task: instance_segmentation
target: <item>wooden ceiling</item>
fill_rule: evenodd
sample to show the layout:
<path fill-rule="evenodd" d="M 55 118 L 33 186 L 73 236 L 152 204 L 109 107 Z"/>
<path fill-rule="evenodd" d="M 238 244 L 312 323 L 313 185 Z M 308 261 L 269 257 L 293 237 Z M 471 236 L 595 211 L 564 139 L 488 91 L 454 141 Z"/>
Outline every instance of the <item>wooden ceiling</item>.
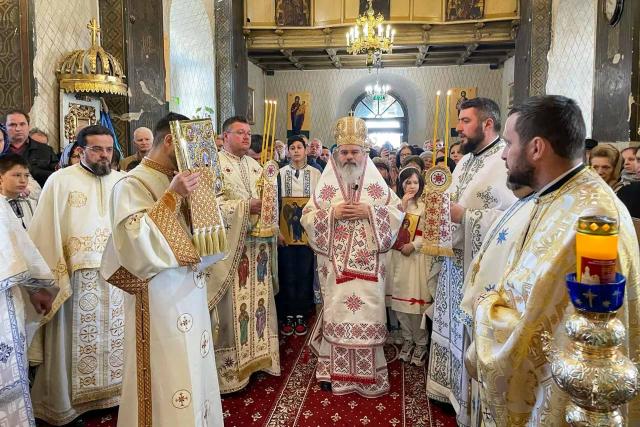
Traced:
<path fill-rule="evenodd" d="M 488 64 L 498 67 L 515 52 L 515 40 L 519 19 L 491 21 L 437 24 L 394 24 L 396 36 L 392 53 L 382 55 L 382 67 L 410 67 L 478 64 Z M 249 58 L 255 64 L 266 71 L 293 70 L 340 69 L 366 68 L 365 56 L 348 54 L 346 50 L 345 36 L 348 26 L 321 28 L 284 28 L 268 29 L 244 28 Z"/>

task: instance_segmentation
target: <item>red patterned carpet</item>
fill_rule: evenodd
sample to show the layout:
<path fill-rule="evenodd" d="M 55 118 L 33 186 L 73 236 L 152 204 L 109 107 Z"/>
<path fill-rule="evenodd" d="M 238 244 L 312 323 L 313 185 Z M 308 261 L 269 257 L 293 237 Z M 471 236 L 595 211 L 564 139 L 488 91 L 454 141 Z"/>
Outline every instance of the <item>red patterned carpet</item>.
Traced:
<path fill-rule="evenodd" d="M 226 427 L 261 426 L 390 426 L 394 427 L 413 426 L 443 427 L 456 425 L 454 416 L 444 412 L 441 408 L 430 403 L 425 394 L 426 373 L 424 368 L 407 365 L 397 359 L 398 351 L 396 346 L 390 345 L 385 347 L 385 354 L 387 358 L 392 392 L 380 398 L 369 399 L 353 394 L 335 397 L 331 392 L 321 390 L 315 379 L 316 358 L 307 351 L 302 351 L 307 337 L 292 336 L 281 340 L 282 377 L 273 377 L 262 373 L 257 374 L 246 389 L 222 399 Z"/>
<path fill-rule="evenodd" d="M 291 336 L 280 340 L 280 347 L 283 376 L 275 377 L 260 373 L 255 375 L 246 389 L 224 397 L 222 402 L 226 427 L 265 426 L 291 427 L 332 426 L 384 426 L 399 427 L 410 426 L 447 427 L 456 425 L 454 415 L 445 412 L 427 399 L 425 391 L 426 374 L 424 368 L 407 365 L 397 359 L 398 347 L 391 345 L 385 347 L 390 379 L 391 391 L 388 395 L 379 398 L 369 399 L 353 394 L 335 397 L 331 392 L 321 390 L 315 379 L 316 356 L 304 350 L 307 337 Z M 82 417 L 84 422 L 74 425 L 86 427 L 116 427 L 117 409 L 90 413 Z"/>

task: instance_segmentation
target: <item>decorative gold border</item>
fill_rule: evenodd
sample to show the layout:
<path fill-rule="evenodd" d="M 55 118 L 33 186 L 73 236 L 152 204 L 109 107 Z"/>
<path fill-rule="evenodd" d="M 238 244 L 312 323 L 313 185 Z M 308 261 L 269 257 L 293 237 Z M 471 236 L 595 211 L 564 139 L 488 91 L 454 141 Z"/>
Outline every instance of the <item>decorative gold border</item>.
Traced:
<path fill-rule="evenodd" d="M 178 216 L 181 215 L 181 211 L 182 197 L 176 193 L 172 192 L 166 192 L 155 204 L 148 213 L 149 217 L 158 227 L 171 248 L 180 266 L 192 265 L 200 262 L 200 258 L 196 249 L 193 245 L 191 239 L 178 220 Z"/>

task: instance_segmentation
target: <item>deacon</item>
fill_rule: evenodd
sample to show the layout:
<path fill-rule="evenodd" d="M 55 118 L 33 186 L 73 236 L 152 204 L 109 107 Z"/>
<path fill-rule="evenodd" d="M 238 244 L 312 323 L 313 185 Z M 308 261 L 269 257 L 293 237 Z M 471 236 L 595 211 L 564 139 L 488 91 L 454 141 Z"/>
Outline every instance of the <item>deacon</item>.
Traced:
<path fill-rule="evenodd" d="M 284 230 L 290 239 L 281 246 L 278 251 L 279 277 L 280 288 L 276 300 L 278 316 L 282 324 L 280 331 L 284 335 L 305 335 L 307 331 L 306 318 L 313 309 L 314 297 L 313 285 L 315 270 L 315 257 L 313 252 L 307 244 L 300 221 L 304 207 L 313 193 L 321 176 L 321 172 L 307 164 L 306 153 L 306 145 L 304 140 L 300 135 L 288 138 L 288 150 L 291 160 L 289 165 L 280 168 L 280 195 L 282 199 L 281 208 Z"/>
<path fill-rule="evenodd" d="M 32 337 L 32 328 L 27 328 L 30 322 L 37 319 L 36 315 L 49 313 L 56 290 L 51 271 L 4 198 L 0 197 L 0 363 L 0 418 L 0 425 L 15 427 L 36 427 L 30 396 L 28 373 L 27 347 Z"/>
<path fill-rule="evenodd" d="M 110 130 L 98 124 L 82 128 L 77 137 L 77 146 L 82 147 L 81 162 L 57 172 L 50 177 L 44 187 L 29 230 L 30 235 L 52 271 L 60 289 L 51 311 L 42 321 L 47 323 L 40 329 L 29 351 L 30 363 L 38 366 L 32 390 L 32 396 L 35 416 L 53 425 L 64 425 L 89 410 L 118 406 L 122 379 L 123 331 L 124 317 L 122 292 L 101 279 L 98 272 L 102 255 L 111 232 L 108 210 L 112 187 L 124 174 L 111 170 L 110 165 L 114 149 L 114 140 Z"/>
<path fill-rule="evenodd" d="M 465 327 L 465 318 L 460 308 L 463 291 L 463 281 L 468 265 L 478 249 L 490 225 L 516 198 L 506 184 L 506 169 L 500 156 L 505 144 L 498 136 L 500 129 L 500 113 L 498 105 L 492 100 L 485 98 L 475 98 L 463 102 L 460 107 L 457 129 L 461 142 L 461 148 L 465 155 L 456 166 L 451 186 L 447 190 L 451 199 L 451 214 L 454 256 L 440 258 L 440 270 L 434 302 L 433 324 L 427 383 L 427 393 L 430 398 L 452 404 L 456 412 L 458 425 L 469 426 L 472 406 L 469 401 L 470 395 L 470 380 L 463 364 L 465 350 L 469 342 L 469 334 Z"/>
<path fill-rule="evenodd" d="M 111 203 L 111 217 L 113 233 L 102 261 L 101 274 L 111 283 L 127 291 L 126 307 L 125 348 L 125 362 L 122 398 L 118 416 L 118 426 L 223 426 L 222 410 L 215 366 L 210 320 L 206 300 L 206 282 L 202 267 L 217 260 L 211 256 L 201 260 L 195 247 L 183 213 L 189 195 L 198 185 L 199 173 L 178 172 L 173 138 L 170 132 L 170 121 L 189 119 L 171 112 L 155 126 L 155 138 L 150 152 L 129 174 L 114 187 Z"/>
<path fill-rule="evenodd" d="M 470 266 L 464 309 L 474 317 L 475 344 L 470 347 L 468 368 L 477 375 L 480 385 L 482 423 L 486 426 L 550 426 L 563 425 L 568 396 L 556 387 L 542 349 L 540 336 L 545 331 L 559 335 L 565 315 L 573 310 L 568 300 L 565 276 L 576 269 L 575 231 L 578 218 L 590 215 L 604 215 L 617 219 L 619 224 L 618 259 L 617 271 L 626 276 L 625 303 L 618 318 L 623 321 L 628 332 L 626 350 L 631 358 L 637 357 L 640 340 L 637 327 L 640 321 L 640 305 L 638 300 L 640 261 L 637 239 L 629 213 L 610 188 L 595 172 L 583 165 L 585 128 L 581 112 L 575 101 L 561 96 L 542 96 L 528 99 L 511 111 L 506 123 L 504 135 L 507 143 L 502 155 L 507 164 L 509 184 L 530 187 L 536 192 L 532 196 L 517 203 L 497 221 L 483 246 L 483 250 Z M 637 399 L 628 405 L 628 426 L 640 425 L 640 404 Z M 510 249 L 501 252 L 502 245 Z"/>
<path fill-rule="evenodd" d="M 302 222 L 317 258 L 319 276 L 324 302 L 322 319 L 317 320 L 322 327 L 320 343 L 314 340 L 314 350 L 318 355 L 316 378 L 322 383 L 328 383 L 335 394 L 355 393 L 367 397 L 376 397 L 389 392 L 389 381 L 383 347 L 387 334 L 386 322 L 384 265 L 381 255 L 392 247 L 404 215 L 400 210 L 401 202 L 390 189 L 365 151 L 366 125 L 362 119 L 350 116 L 338 120 L 335 132 L 337 147 L 315 190 L 313 197 L 305 207 Z"/>
<path fill-rule="evenodd" d="M 219 154 L 220 168 L 224 176 L 223 194 L 219 198 L 223 218 L 227 228 L 227 238 L 229 254 L 226 259 L 207 269 L 209 300 L 212 324 L 219 333 L 214 343 L 221 394 L 229 393 L 242 389 L 248 384 L 251 374 L 258 371 L 264 371 L 272 375 L 280 375 L 278 331 L 274 295 L 277 282 L 277 231 L 269 238 L 253 237 L 251 233 L 261 211 L 262 202 L 259 197 L 257 184 L 263 170 L 259 163 L 247 155 L 251 142 L 250 126 L 244 117 L 235 116 L 226 120 L 223 125 L 224 142 L 223 149 Z M 268 203 L 278 203 L 276 198 Z"/>

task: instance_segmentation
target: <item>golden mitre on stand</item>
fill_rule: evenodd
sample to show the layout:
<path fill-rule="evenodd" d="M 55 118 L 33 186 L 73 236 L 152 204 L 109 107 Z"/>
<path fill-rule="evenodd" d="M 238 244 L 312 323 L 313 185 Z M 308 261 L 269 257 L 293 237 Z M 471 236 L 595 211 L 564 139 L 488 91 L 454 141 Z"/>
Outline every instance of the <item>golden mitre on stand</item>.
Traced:
<path fill-rule="evenodd" d="M 211 119 L 199 119 L 197 120 L 174 121 L 170 123 L 178 167 L 181 172 L 187 170 L 200 173 L 200 183 L 188 198 L 188 204 L 190 211 L 190 219 L 193 237 L 192 241 L 201 256 L 206 256 L 225 252 L 227 247 L 226 230 L 216 196 L 222 191 L 223 184 L 221 172 L 218 163 L 218 152 L 215 143 L 215 135 Z"/>

